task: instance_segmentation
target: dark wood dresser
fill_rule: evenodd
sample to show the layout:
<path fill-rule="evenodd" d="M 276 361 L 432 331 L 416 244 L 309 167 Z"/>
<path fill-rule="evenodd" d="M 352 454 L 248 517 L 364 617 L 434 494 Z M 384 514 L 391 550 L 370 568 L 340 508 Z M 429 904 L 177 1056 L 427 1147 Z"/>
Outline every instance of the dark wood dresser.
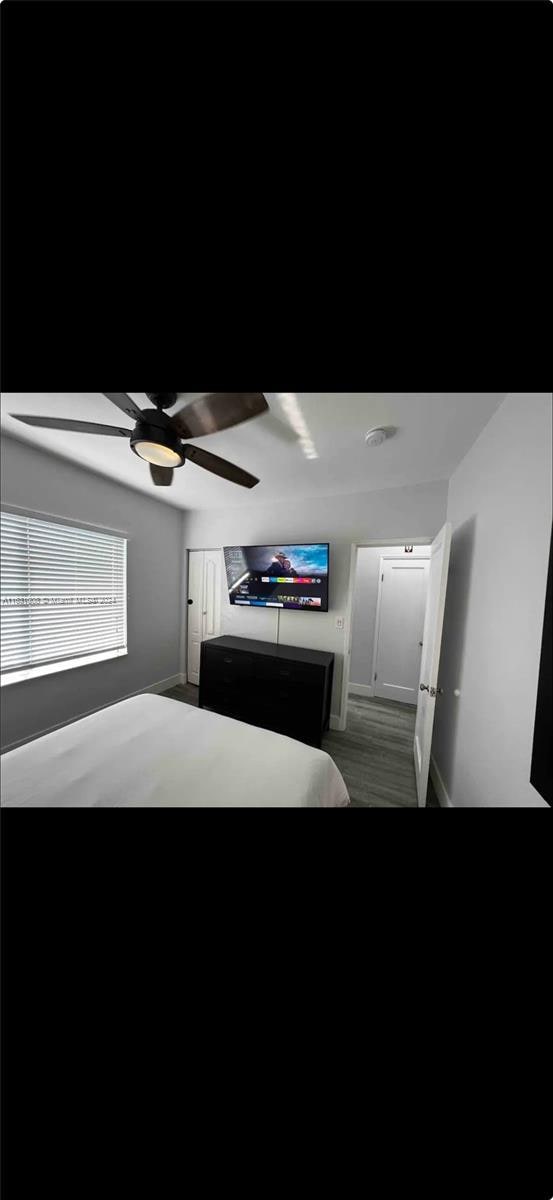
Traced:
<path fill-rule="evenodd" d="M 202 643 L 199 707 L 211 709 L 223 715 L 286 735 L 315 747 L 320 747 L 323 734 L 329 727 L 334 665 L 334 654 L 226 636 Z"/>

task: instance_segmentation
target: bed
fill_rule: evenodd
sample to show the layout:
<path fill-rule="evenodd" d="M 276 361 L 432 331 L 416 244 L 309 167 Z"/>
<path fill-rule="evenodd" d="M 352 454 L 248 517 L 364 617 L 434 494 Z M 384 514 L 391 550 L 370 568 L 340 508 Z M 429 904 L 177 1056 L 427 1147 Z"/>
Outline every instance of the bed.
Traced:
<path fill-rule="evenodd" d="M 286 807 L 301 808 L 346 806 L 350 803 L 344 780 L 331 758 L 325 753 L 288 738 L 160 696 L 142 695 L 119 703 L 4 754 L 1 760 L 2 807 Z"/>

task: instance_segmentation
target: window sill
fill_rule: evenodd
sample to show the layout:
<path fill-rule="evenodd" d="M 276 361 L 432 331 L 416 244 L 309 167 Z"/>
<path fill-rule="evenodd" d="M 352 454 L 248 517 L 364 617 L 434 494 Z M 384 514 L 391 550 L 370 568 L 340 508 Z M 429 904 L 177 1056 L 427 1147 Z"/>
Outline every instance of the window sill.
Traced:
<path fill-rule="evenodd" d="M 127 655 L 127 649 L 125 648 L 58 662 L 40 666 L 28 668 L 0 675 L 0 686 L 2 687 L 52 674 L 77 668 Z"/>

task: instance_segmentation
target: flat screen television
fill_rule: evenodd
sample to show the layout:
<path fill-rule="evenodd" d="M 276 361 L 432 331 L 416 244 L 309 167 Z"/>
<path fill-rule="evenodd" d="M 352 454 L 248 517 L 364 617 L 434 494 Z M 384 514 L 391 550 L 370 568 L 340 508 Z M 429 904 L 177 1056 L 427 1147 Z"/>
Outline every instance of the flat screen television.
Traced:
<path fill-rule="evenodd" d="M 273 545 L 228 547 L 224 549 L 230 601 L 231 605 L 245 607 L 257 607 L 328 613 L 329 595 L 329 543 L 297 545 L 281 543 Z"/>

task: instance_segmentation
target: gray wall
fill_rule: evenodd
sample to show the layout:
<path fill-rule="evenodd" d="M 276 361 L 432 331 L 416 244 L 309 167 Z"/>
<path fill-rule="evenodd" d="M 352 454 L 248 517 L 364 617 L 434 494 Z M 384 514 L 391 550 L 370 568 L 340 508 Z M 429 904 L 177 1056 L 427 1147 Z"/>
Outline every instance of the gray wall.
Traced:
<path fill-rule="evenodd" d="M 379 571 L 381 557 L 387 555 L 406 557 L 403 546 L 361 547 L 358 552 L 353 619 L 350 684 L 373 688 L 373 663 L 379 583 Z M 415 546 L 410 557 L 429 557 L 429 546 Z"/>
<path fill-rule="evenodd" d="M 439 684 L 445 689 L 437 707 L 433 756 L 451 803 L 457 807 L 541 806 L 545 804 L 530 783 L 531 763 L 552 519 L 552 404 L 550 394 L 509 394 L 453 476 L 449 488 L 448 517 L 454 527 L 451 564 Z M 459 700 L 454 695 L 454 689 L 462 691 Z"/>
<path fill-rule="evenodd" d="M 334 718 L 340 717 L 344 658 L 350 645 L 351 631 L 347 623 L 352 581 L 350 577 L 352 543 L 401 538 L 411 541 L 436 535 L 446 519 L 447 482 L 434 482 L 419 486 L 343 496 L 319 497 L 307 500 L 286 500 L 268 507 L 257 506 L 254 492 L 249 509 L 195 511 L 186 513 L 184 523 L 184 549 L 217 548 L 232 545 L 272 544 L 279 541 L 303 543 L 329 541 L 331 545 L 330 614 L 285 612 L 281 613 L 280 640 L 282 644 L 332 651 L 337 655 L 332 710 Z M 253 639 L 276 641 L 278 615 L 272 610 L 244 610 L 230 606 L 224 579 L 223 632 Z M 337 616 L 343 616 L 346 622 L 343 632 L 336 629 Z"/>
<path fill-rule="evenodd" d="M 128 656 L 2 687 L 1 692 L 1 748 L 37 735 L 47 729 L 180 674 L 182 610 L 182 513 L 114 482 L 10 438 L 2 437 L 1 498 L 2 502 L 123 532 L 128 536 Z"/>

